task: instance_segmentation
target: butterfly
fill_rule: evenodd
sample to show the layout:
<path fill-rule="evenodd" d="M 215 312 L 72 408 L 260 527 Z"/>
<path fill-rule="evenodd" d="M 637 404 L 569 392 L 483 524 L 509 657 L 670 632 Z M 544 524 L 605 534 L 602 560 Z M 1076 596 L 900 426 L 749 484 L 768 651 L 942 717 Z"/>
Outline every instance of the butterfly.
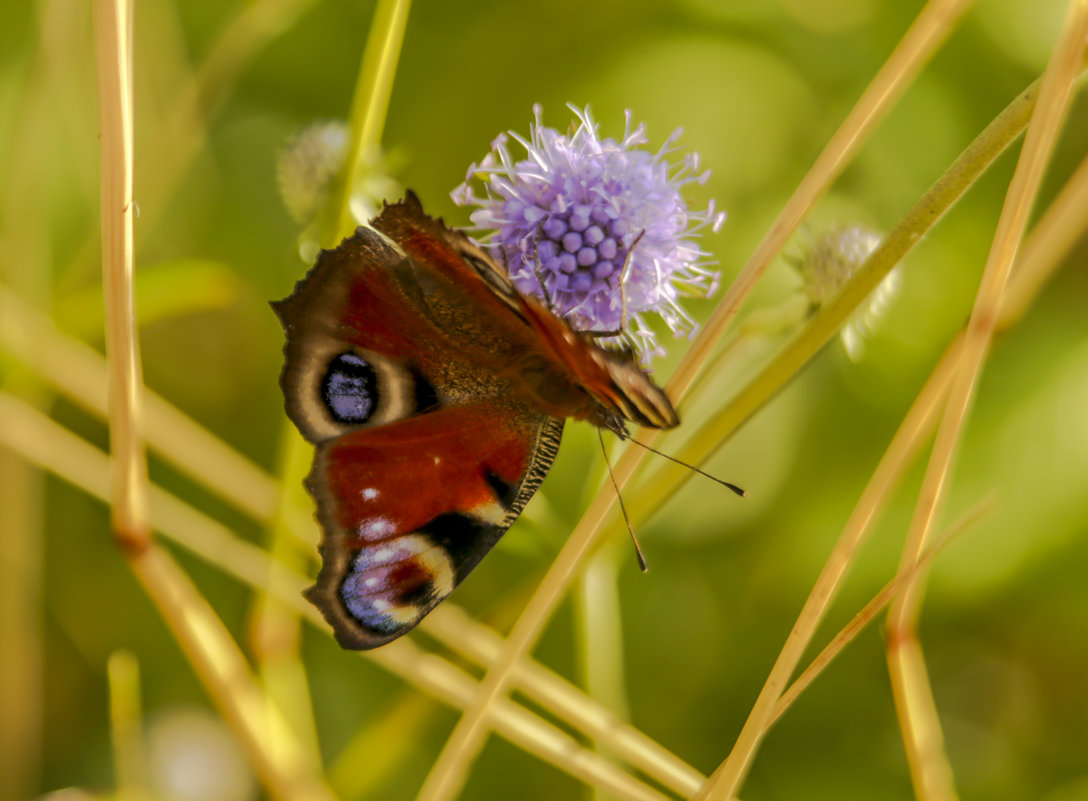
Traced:
<path fill-rule="evenodd" d="M 519 293 L 498 263 L 464 234 L 425 214 L 417 197 L 411 191 L 333 249 L 324 251 L 288 298 L 272 304 L 287 334 L 281 382 L 288 416 L 316 449 L 307 487 L 315 499 L 323 535 L 319 547 L 323 562 L 315 584 L 305 595 L 325 616 L 343 648 L 367 649 L 383 645 L 410 630 L 463 580 L 509 527 L 542 482 L 556 455 L 565 418 L 583 420 L 627 437 L 626 421 L 657 428 L 675 427 L 680 420 L 667 397 L 637 365 L 631 353 L 601 348 L 591 334 L 577 331 L 537 299 Z"/>

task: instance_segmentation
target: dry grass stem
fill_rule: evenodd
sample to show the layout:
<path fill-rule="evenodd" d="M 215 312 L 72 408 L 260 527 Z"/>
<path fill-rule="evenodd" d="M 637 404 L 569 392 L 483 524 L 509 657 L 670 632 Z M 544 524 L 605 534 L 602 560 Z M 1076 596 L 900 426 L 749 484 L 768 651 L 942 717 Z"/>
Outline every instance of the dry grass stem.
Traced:
<path fill-rule="evenodd" d="M 875 519 L 881 506 L 936 423 L 941 402 L 947 393 L 962 353 L 963 333 L 950 345 L 927 380 L 877 467 L 810 595 L 791 633 L 792 646 L 787 642 L 755 705 L 771 704 L 776 687 L 784 687 L 840 585 L 846 569 Z M 1088 164 L 1087 160 L 1041 220 L 1026 244 L 1022 268 L 1018 268 L 1009 287 L 1009 314 L 1002 308 L 1001 323 L 1003 329 L 1016 321 L 1076 240 L 1072 229 L 1084 226 L 1084 217 L 1079 215 L 1088 201 Z M 770 717 L 763 730 L 746 737 L 743 730 L 734 751 L 746 740 L 746 747 L 755 748 L 770 722 Z M 1048 247 L 1054 231 L 1067 231 L 1062 240 L 1064 248 Z M 781 661 L 788 651 L 794 656 L 788 662 Z"/>
<path fill-rule="evenodd" d="M 260 657 L 255 657 L 258 681 L 265 694 L 265 703 L 273 710 L 277 710 L 294 736 L 294 745 L 309 772 L 316 774 L 321 771 L 322 762 L 317 727 L 313 714 L 313 708 L 308 678 L 298 647 L 301 632 L 298 613 L 275 598 L 261 596 L 264 600 L 261 621 L 266 631 L 262 633 L 266 643 L 274 638 L 278 640 L 273 648 L 266 648 Z M 267 629 L 275 630 L 270 635 Z"/>
<path fill-rule="evenodd" d="M 139 393 L 142 384 L 132 291 L 133 251 L 133 142 L 131 65 L 131 5 L 123 0 L 98 0 L 95 5 L 99 96 L 103 280 L 107 323 L 106 341 L 109 364 L 109 397 L 111 449 L 115 456 L 111 506 L 113 533 L 126 549 L 138 550 L 147 545 L 146 465 L 140 435 Z"/>
<path fill-rule="evenodd" d="M 141 176 L 140 199 L 142 206 L 140 232 L 142 241 L 161 219 L 178 184 L 205 144 L 208 121 L 228 99 L 244 70 L 268 43 L 291 24 L 315 0 L 259 0 L 241 6 L 209 49 L 208 54 L 178 92 L 162 118 L 161 131 L 166 132 L 152 140 L 153 151 L 147 155 L 147 163 L 154 164 L 156 169 Z M 80 272 L 80 268 L 92 261 L 96 238 L 89 233 L 79 247 L 65 273 Z"/>
<path fill-rule="evenodd" d="M 236 538 L 231 531 L 158 488 L 152 487 L 152 516 L 156 529 L 201 557 L 256 589 L 269 587 L 285 594 L 277 598 L 296 611 L 314 626 L 327 633 L 327 627 L 319 613 L 300 596 L 308 580 L 271 560 L 261 548 Z M 104 501 L 108 499 L 107 456 L 33 408 L 0 391 L 0 416 L 15 423 L 0 430 L 0 442 L 34 463 Z M 623 798 L 645 798 L 642 785 L 601 757 L 582 747 L 572 738 L 512 701 L 492 709 L 494 730 L 532 754 Z M 452 706 L 459 707 L 472 696 L 475 679 L 443 658 L 425 652 L 405 639 L 366 654 L 365 657 L 423 691 Z M 646 735 L 633 736 L 627 726 L 614 733 L 605 729 L 600 739 L 615 753 L 624 748 L 624 741 L 637 741 Z M 304 766 L 303 750 L 296 749 L 295 762 Z M 215 698 L 228 690 L 210 688 Z"/>
<path fill-rule="evenodd" d="M 1057 267 L 1088 229 L 1088 156 L 1080 164 L 1030 232 L 1018 254 L 1015 266 L 1002 300 L 995 329 L 1001 331 L 1020 319 Z"/>
<path fill-rule="evenodd" d="M 1007 194 L 969 323 L 965 333 L 964 348 L 941 423 L 904 554 L 904 561 L 914 560 L 923 548 L 945 488 L 948 470 L 996 324 L 1005 289 L 1044 170 L 1060 128 L 1073 82 L 1079 71 L 1085 36 L 1088 31 L 1088 4 L 1074 2 L 1060 42 L 1044 76 L 1037 105 L 1028 129 L 1021 155 Z M 913 606 L 910 591 L 896 605 L 896 617 Z"/>
<path fill-rule="evenodd" d="M 279 489 L 275 481 L 258 467 L 153 391 L 142 387 L 141 405 L 145 424 L 143 433 L 146 443 L 158 456 L 255 519 L 269 519 L 279 499 Z M 0 346 L 59 392 L 96 416 L 107 418 L 106 382 L 108 373 L 106 360 L 92 347 L 58 330 L 46 315 L 33 309 L 12 290 L 0 285 Z M 302 540 L 312 540 L 313 524 L 307 512 L 292 519 L 292 528 Z"/>
<path fill-rule="evenodd" d="M 616 493 L 606 492 L 597 494 L 559 553 L 504 642 L 503 646 L 490 666 L 473 698 L 436 761 L 420 794 L 419 801 L 437 801 L 456 795 L 466 778 L 469 764 L 482 746 L 487 733 L 486 720 L 488 707 L 511 685 L 513 665 L 529 652 L 562 599 L 576 571 L 595 543 L 596 537 L 616 501 Z M 619 492 L 623 491 L 642 458 L 645 451 L 628 447 L 613 466 L 613 475 Z M 652 440 L 652 436 L 643 436 L 643 440 Z"/>
<path fill-rule="evenodd" d="M 896 703 L 897 715 L 902 731 L 913 783 L 916 788 L 917 797 L 923 801 L 955 801 L 958 797 L 951 765 L 947 754 L 921 645 L 915 637 L 907 637 L 901 640 L 888 641 L 888 668 Z"/>
<path fill-rule="evenodd" d="M 117 651 L 110 655 L 107 668 L 110 697 L 110 726 L 113 751 L 116 794 L 119 801 L 151 801 L 147 774 L 148 766 L 144 743 L 139 665 L 134 655 L 127 651 Z"/>
<path fill-rule="evenodd" d="M 140 553 L 130 555 L 129 564 L 181 644 L 212 697 L 230 721 L 271 795 L 278 798 L 328 799 L 333 796 L 308 772 L 298 749 L 292 745 L 293 736 L 279 714 L 271 711 L 229 633 L 182 573 L 162 551 L 151 545 Z M 105 501 L 109 499 L 109 458 L 37 411 L 10 396 L 0 392 L 0 411 L 16 425 L 3 428 L 4 445 Z M 222 560 L 240 573 L 248 569 L 257 585 L 269 575 L 268 560 L 257 548 L 233 539 L 228 531 L 157 489 L 152 495 L 152 513 L 160 513 L 159 506 L 183 529 L 193 528 L 196 534 L 185 543 L 197 550 L 206 545 Z"/>
<path fill-rule="evenodd" d="M 911 407 L 877 466 L 805 602 L 762 688 L 726 762 L 715 772 L 697 797 L 713 797 L 706 794 L 714 791 L 730 760 L 750 764 L 763 740 L 779 698 L 843 581 L 847 570 L 892 490 L 898 483 L 935 421 L 944 383 L 939 379 L 930 381 Z M 738 768 L 734 765 L 729 773 L 739 781 Z M 950 377 L 953 365 L 948 365 L 943 376 Z M 732 796 L 718 791 L 718 797 L 727 798 Z"/>
<path fill-rule="evenodd" d="M 251 628 L 253 641 L 261 644 L 253 647 L 260 682 L 266 693 L 267 701 L 281 711 L 295 735 L 300 749 L 304 752 L 308 764 L 313 771 L 320 770 L 321 760 L 318 732 L 314 717 L 309 681 L 299 648 L 301 636 L 300 612 L 281 602 L 276 592 L 267 592 L 260 595 Z"/>
<path fill-rule="evenodd" d="M 625 652 L 623 638 L 623 614 L 619 590 L 620 562 L 620 545 L 624 556 L 629 556 L 628 543 L 615 539 L 606 547 L 598 549 L 588 560 L 575 586 L 574 598 L 575 632 L 579 679 L 587 694 L 622 719 L 629 719 Z M 609 752 L 598 745 L 597 749 L 608 757 Z M 594 801 L 608 801 L 595 796 Z"/>
<path fill-rule="evenodd" d="M 627 723 L 593 697 L 587 695 L 565 679 L 530 659 L 523 659 L 514 666 L 514 681 L 519 690 L 533 701 L 549 711 L 662 785 L 681 795 L 691 795 L 706 779 L 701 773 L 642 732 Z M 502 648 L 503 638 L 491 628 L 475 620 L 459 607 L 444 603 L 432 612 L 422 625 L 426 632 L 447 647 L 485 667 L 495 661 Z"/>
<path fill-rule="evenodd" d="M 128 563 L 175 635 L 209 693 L 236 731 L 262 780 L 287 789 L 287 796 L 278 796 L 274 787 L 268 789 L 274 797 L 295 798 L 290 793 L 297 788 L 306 792 L 297 798 L 330 798 L 329 792 L 309 792 L 321 783 L 304 773 L 305 764 L 278 712 L 266 714 L 268 707 L 234 641 L 211 609 L 164 552 L 151 545 L 140 553 L 128 553 Z M 0 442 L 30 461 L 108 503 L 110 497 L 110 458 L 32 407 L 0 391 L 0 414 L 13 425 L 0 428 Z M 205 558 L 210 554 L 241 578 L 240 573 L 259 587 L 276 567 L 261 550 L 232 536 L 230 531 L 158 489 L 151 488 L 151 513 L 168 519 L 167 526 L 155 520 L 159 529 L 178 538 L 181 543 Z M 296 577 L 300 590 L 304 580 Z"/>
<path fill-rule="evenodd" d="M 816 200 L 822 195 L 858 151 L 868 136 L 952 30 L 958 20 L 972 4 L 971 0 L 930 0 L 818 157 L 765 235 L 740 273 L 734 280 L 666 386 L 669 397 L 682 399 L 747 296 Z"/>
<path fill-rule="evenodd" d="M 1043 79 L 1038 100 L 1008 192 L 964 339 L 963 347 L 912 520 L 902 558 L 905 565 L 916 561 L 925 546 L 947 486 L 951 464 L 993 334 L 1004 290 L 1035 198 L 1063 118 L 1074 79 L 1079 72 L 1088 30 L 1088 2 L 1073 2 Z M 913 629 L 921 599 L 923 576 L 910 583 L 894 603 L 888 619 L 889 642 L 888 658 L 893 690 L 916 793 L 924 799 L 939 801 L 957 798 L 952 773 L 944 749 L 939 720 L 926 673 L 924 659 Z"/>
<path fill-rule="evenodd" d="M 768 729 L 777 721 L 800 695 L 841 652 L 845 647 L 857 637 L 903 587 L 924 569 L 928 568 L 942 551 L 956 538 L 993 509 L 994 499 L 992 494 L 977 503 L 960 517 L 906 572 L 898 574 L 881 589 L 827 645 L 779 698 L 768 722 Z"/>
<path fill-rule="evenodd" d="M 190 663 L 237 736 L 269 795 L 284 801 L 334 801 L 333 793 L 310 769 L 305 751 L 298 746 L 292 731 L 282 716 L 270 704 L 255 680 L 243 655 L 222 622 L 184 573 L 162 547 L 152 544 L 129 560 L 133 572 L 159 610 Z"/>
<path fill-rule="evenodd" d="M 502 698 L 488 709 L 489 723 L 502 736 L 531 754 L 590 785 L 623 799 L 642 799 L 659 801 L 667 797 L 644 784 L 594 752 L 581 746 L 573 737 L 544 722 L 509 698 Z M 478 684 L 474 678 L 435 655 L 424 652 L 407 639 L 403 638 L 374 652 L 375 662 L 386 663 L 393 672 L 415 673 L 414 683 L 427 691 L 442 686 L 442 695 L 453 700 L 456 707 L 464 709 L 475 696 Z"/>
<path fill-rule="evenodd" d="M 800 372 L 804 366 L 838 331 L 851 314 L 897 263 L 901 261 L 1026 127 L 1037 96 L 1038 80 L 1015 98 L 975 139 L 882 241 L 878 247 L 854 274 L 838 296 L 818 309 L 796 335 L 713 417 L 697 428 L 679 429 L 681 443 L 671 450 L 675 456 L 691 464 L 700 465 L 753 414 Z M 632 500 L 632 512 L 637 519 L 648 516 L 692 476 L 691 471 L 681 470 L 670 464 L 662 464 L 640 484 L 641 489 Z"/>
<path fill-rule="evenodd" d="M 320 748 L 309 683 L 301 653 L 301 619 L 296 604 L 285 604 L 279 599 L 286 594 L 297 600 L 298 585 L 294 574 L 304 574 L 308 569 L 311 558 L 301 553 L 291 527 L 292 512 L 296 509 L 296 497 L 287 486 L 281 486 L 275 513 L 266 520 L 267 554 L 271 563 L 285 569 L 270 573 L 266 584 L 253 595 L 249 623 L 249 641 L 261 680 L 271 702 L 281 709 L 306 750 L 315 769 L 321 764 Z M 286 447 L 281 459 L 287 466 L 298 462 L 303 455 L 309 456 L 312 450 L 299 436 L 283 438 L 280 443 Z M 277 576 L 286 576 L 288 570 L 292 574 L 282 587 Z"/>
<path fill-rule="evenodd" d="M 748 294 L 816 197 L 824 191 L 875 124 L 952 28 L 952 23 L 970 4 L 961 0 L 935 0 L 927 6 L 836 134 L 723 298 L 665 388 L 669 395 L 679 401 Z M 486 708 L 509 687 L 511 666 L 535 644 L 543 627 L 564 594 L 577 567 L 588 552 L 614 502 L 611 493 L 599 494 L 577 525 L 509 635 L 502 653 L 483 678 L 476 698 L 463 715 L 432 768 L 418 799 L 422 801 L 447 801 L 457 795 L 486 736 Z M 629 448 L 618 458 L 614 471 L 617 487 L 621 492 L 645 453 Z M 657 438 L 652 430 L 643 436 L 649 445 Z"/>
<path fill-rule="evenodd" d="M 275 480 L 153 392 L 145 389 L 148 442 L 164 458 L 256 519 L 267 521 L 278 490 Z M 516 683 L 527 695 L 667 787 L 684 793 L 703 776 L 645 735 L 622 722 L 574 686 L 529 660 L 519 667 Z M 0 343 L 58 389 L 95 414 L 105 416 L 105 364 L 101 356 L 88 346 L 58 331 L 45 316 L 27 307 L 14 293 L 0 286 Z M 294 612 L 312 612 L 300 595 L 309 580 L 268 558 L 263 550 L 237 539 L 230 530 L 201 515 L 166 492 L 151 487 L 152 514 L 158 528 L 222 570 L 261 590 L 277 584 L 274 594 L 280 603 L 290 602 Z M 498 652 L 500 639 L 489 627 L 471 621 L 457 606 L 447 603 L 435 610 L 423 627 L 453 650 L 486 666 Z M 104 490 L 96 483 L 103 474 L 102 455 L 70 433 L 56 444 L 56 452 L 67 451 L 73 458 L 56 461 L 48 466 L 67 480 L 102 498 Z M 288 514 L 289 524 L 300 538 L 314 525 L 308 516 Z M 20 427 L 23 432 L 38 431 L 29 422 Z M 42 426 L 56 426 L 43 417 Z M 41 442 L 50 441 L 43 430 Z"/>
<path fill-rule="evenodd" d="M 998 317 L 996 331 L 1004 331 L 1019 320 L 1088 224 L 1088 159 L 1085 159 L 1026 240 L 1004 296 Z M 936 413 L 941 399 L 947 392 L 957 364 L 962 355 L 964 332 L 961 332 L 948 347 L 922 389 L 900 428 L 900 432 L 911 431 L 912 450 L 889 447 L 888 454 L 895 453 L 892 466 L 901 472 L 910 464 L 910 456 L 936 423 Z M 898 577 L 888 587 L 897 589 L 907 580 L 921 573 L 921 563 Z M 859 508 L 868 509 L 862 514 L 869 520 L 875 515 L 875 507 L 859 503 Z M 784 695 L 776 707 L 775 720 L 787 703 Z M 892 488 L 888 482 L 877 493 L 884 498 Z M 801 681 L 800 677 L 786 694 L 794 696 Z M 936 554 L 936 548 L 929 548 L 926 559 L 931 560 Z M 953 527 L 954 534 L 961 524 Z"/>

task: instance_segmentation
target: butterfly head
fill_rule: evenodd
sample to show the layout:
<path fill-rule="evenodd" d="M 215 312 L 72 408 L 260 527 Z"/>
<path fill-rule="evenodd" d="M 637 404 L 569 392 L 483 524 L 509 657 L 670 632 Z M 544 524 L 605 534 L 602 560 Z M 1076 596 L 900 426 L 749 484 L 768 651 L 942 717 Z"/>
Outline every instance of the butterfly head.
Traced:
<path fill-rule="evenodd" d="M 590 422 L 597 426 L 611 431 L 622 440 L 629 438 L 629 433 L 626 421 L 619 415 L 601 406 L 599 416 L 591 419 Z"/>
<path fill-rule="evenodd" d="M 592 360 L 602 369 L 599 379 L 585 382 L 586 389 L 592 394 L 600 409 L 599 417 L 590 421 L 599 426 L 615 431 L 622 439 L 627 436 L 625 420 L 642 426 L 660 429 L 672 428 L 679 424 L 679 417 L 667 396 L 637 364 L 631 356 L 595 348 L 592 352 Z"/>

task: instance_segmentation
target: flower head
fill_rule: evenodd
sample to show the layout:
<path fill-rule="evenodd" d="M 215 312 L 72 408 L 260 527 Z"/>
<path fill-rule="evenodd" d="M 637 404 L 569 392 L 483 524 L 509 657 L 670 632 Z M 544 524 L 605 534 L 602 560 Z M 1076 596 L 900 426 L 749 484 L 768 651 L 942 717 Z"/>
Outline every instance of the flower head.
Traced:
<path fill-rule="evenodd" d="M 350 131 L 345 123 L 336 121 L 313 123 L 292 137 L 281 152 L 277 163 L 278 181 L 282 199 L 288 211 L 297 224 L 305 226 L 311 223 L 326 200 L 330 185 L 334 177 L 341 171 L 348 152 Z"/>
<path fill-rule="evenodd" d="M 880 234 L 862 225 L 856 224 L 823 232 L 812 241 L 804 254 L 793 262 L 804 282 L 804 291 L 813 307 L 819 307 L 833 299 L 879 245 L 882 239 Z M 840 338 L 849 357 L 855 361 L 860 361 L 864 354 L 864 342 L 888 307 L 899 286 L 898 267 L 889 272 L 846 322 L 840 332 Z"/>
<path fill-rule="evenodd" d="M 679 191 L 686 183 L 706 181 L 709 172 L 698 173 L 698 158 L 693 153 L 674 165 L 666 160 L 680 131 L 676 131 L 656 153 L 640 148 L 648 142 L 643 124 L 633 127 L 629 111 L 622 140 L 602 139 L 589 111 L 570 107 L 580 123 L 568 136 L 542 125 L 540 107 L 535 105 L 529 140 L 509 134 L 526 152 L 526 158 L 515 161 L 508 148 L 508 136 L 500 135 L 483 161 L 470 167 L 465 182 L 451 193 L 455 203 L 480 207 L 470 216 L 474 225 L 490 232 L 488 243 L 520 292 L 538 297 L 579 330 L 619 333 L 639 351 L 644 362 L 663 353 L 643 315 L 652 312 L 661 316 L 676 335 L 692 335 L 697 327 L 677 302 L 681 295 L 709 295 L 717 286 L 718 274 L 707 270 L 706 253 L 699 249 L 694 238 L 707 225 L 716 231 L 726 215 L 714 211 L 713 202 L 705 211 L 690 211 Z M 483 183 L 484 195 L 476 194 L 471 185 L 474 178 Z"/>
<path fill-rule="evenodd" d="M 289 213 L 302 229 L 299 241 L 299 253 L 305 262 L 312 263 L 320 248 L 321 227 L 335 179 L 343 172 L 349 155 L 351 131 L 346 123 L 338 121 L 313 123 L 290 139 L 280 153 L 277 168 L 281 197 Z M 376 215 L 384 198 L 398 195 L 401 190 L 391 177 L 390 160 L 382 152 L 364 153 L 366 169 L 360 170 L 351 192 L 350 205 L 352 215 L 360 224 Z"/>

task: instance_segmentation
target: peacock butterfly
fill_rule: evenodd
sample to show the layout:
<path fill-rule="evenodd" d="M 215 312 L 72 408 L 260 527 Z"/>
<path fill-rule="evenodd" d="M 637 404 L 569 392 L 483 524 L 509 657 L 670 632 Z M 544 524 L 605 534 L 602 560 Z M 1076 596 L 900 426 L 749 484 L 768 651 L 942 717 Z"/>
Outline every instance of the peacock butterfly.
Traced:
<path fill-rule="evenodd" d="M 578 332 L 534 298 L 520 295 L 501 268 L 465 235 L 426 215 L 415 195 L 410 192 L 332 250 L 324 251 L 291 296 L 273 304 L 287 337 L 281 383 L 289 417 L 317 450 L 308 483 L 323 531 L 320 574 L 305 596 L 321 610 L 343 648 L 370 649 L 405 634 L 457 586 L 510 526 L 541 483 L 555 458 L 565 418 L 582 419 L 626 437 L 625 420 L 659 429 L 680 422 L 667 397 L 636 364 L 630 353 L 602 349 L 588 333 Z"/>

